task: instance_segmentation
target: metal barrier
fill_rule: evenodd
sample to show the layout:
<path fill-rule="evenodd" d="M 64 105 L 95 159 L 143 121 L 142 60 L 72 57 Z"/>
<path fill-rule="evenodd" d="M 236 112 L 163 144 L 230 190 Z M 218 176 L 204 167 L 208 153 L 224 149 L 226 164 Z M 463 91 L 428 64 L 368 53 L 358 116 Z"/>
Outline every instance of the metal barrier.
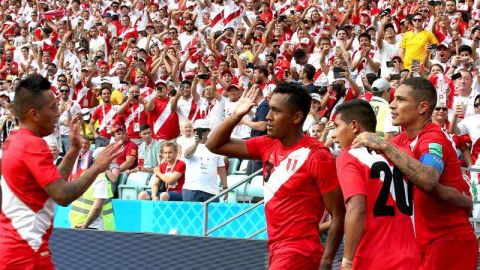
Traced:
<path fill-rule="evenodd" d="M 248 182 L 249 183 L 256 176 L 262 173 L 262 169 L 261 169 L 248 176 L 231 187 L 227 189 L 223 190 L 217 195 L 204 202 L 203 206 L 204 210 L 203 223 L 203 236 L 207 236 L 224 226 L 230 223 L 239 217 L 243 215 L 256 208 L 264 203 L 263 199 L 250 207 L 244 210 L 223 222 L 219 224 L 210 230 L 208 228 L 208 205 L 212 202 L 220 198 L 231 191 Z M 266 227 L 261 229 L 246 237 L 250 239 L 266 230 Z M 246 190 L 246 186 L 244 189 Z"/>

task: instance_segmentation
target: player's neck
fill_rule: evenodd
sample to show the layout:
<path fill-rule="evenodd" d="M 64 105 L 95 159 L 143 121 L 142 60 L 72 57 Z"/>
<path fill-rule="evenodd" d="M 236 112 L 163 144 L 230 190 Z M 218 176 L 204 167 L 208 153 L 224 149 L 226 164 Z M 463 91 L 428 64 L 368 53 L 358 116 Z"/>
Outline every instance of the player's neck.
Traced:
<path fill-rule="evenodd" d="M 405 126 L 405 131 L 408 137 L 411 138 L 415 138 L 421 130 L 423 130 L 426 125 L 432 121 L 429 119 L 423 119 L 419 118 L 415 123 L 410 126 L 406 127 Z"/>
<path fill-rule="evenodd" d="M 283 147 L 289 147 L 294 145 L 301 140 L 304 136 L 304 134 L 301 128 L 300 128 L 290 134 L 288 134 L 283 138 L 280 139 L 281 143 Z"/>

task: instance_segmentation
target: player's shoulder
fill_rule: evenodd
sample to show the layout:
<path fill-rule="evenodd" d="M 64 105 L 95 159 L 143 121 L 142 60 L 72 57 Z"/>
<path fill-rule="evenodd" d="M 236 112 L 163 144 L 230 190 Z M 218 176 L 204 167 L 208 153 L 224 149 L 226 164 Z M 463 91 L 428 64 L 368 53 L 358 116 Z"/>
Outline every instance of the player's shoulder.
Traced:
<path fill-rule="evenodd" d="M 306 137 L 304 143 L 304 147 L 308 148 L 310 151 L 310 155 L 312 160 L 319 161 L 332 161 L 334 160 L 333 156 L 328 148 L 322 143 L 316 139 L 311 137 Z"/>

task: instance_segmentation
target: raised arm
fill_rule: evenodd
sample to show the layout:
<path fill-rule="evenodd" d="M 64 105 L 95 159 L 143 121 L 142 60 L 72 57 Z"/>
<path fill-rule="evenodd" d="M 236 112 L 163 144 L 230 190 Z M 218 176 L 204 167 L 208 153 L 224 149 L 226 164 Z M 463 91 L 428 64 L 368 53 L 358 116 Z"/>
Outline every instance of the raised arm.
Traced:
<path fill-rule="evenodd" d="M 225 156 L 234 157 L 245 159 L 249 159 L 249 154 L 244 140 L 231 139 L 231 133 L 235 127 L 245 115 L 249 113 L 255 104 L 255 100 L 260 90 L 256 84 L 243 93 L 237 104 L 235 111 L 228 117 L 212 132 L 210 134 L 206 142 L 206 146 L 211 152 Z"/>

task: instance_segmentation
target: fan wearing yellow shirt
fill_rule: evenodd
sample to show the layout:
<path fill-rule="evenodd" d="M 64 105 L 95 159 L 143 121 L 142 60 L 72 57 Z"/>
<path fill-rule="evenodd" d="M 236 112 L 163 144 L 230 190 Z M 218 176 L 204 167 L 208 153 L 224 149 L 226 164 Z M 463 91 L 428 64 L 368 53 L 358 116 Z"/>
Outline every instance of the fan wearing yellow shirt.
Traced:
<path fill-rule="evenodd" d="M 429 58 L 429 53 L 427 50 L 427 45 L 438 44 L 437 38 L 435 36 L 432 32 L 427 30 L 423 28 L 424 20 L 423 15 L 419 13 L 414 13 L 412 21 L 413 29 L 409 31 L 404 34 L 400 44 L 400 56 L 402 59 L 404 64 L 404 68 L 411 69 L 412 65 L 412 62 L 416 61 L 420 64 L 424 65 L 426 60 Z"/>

